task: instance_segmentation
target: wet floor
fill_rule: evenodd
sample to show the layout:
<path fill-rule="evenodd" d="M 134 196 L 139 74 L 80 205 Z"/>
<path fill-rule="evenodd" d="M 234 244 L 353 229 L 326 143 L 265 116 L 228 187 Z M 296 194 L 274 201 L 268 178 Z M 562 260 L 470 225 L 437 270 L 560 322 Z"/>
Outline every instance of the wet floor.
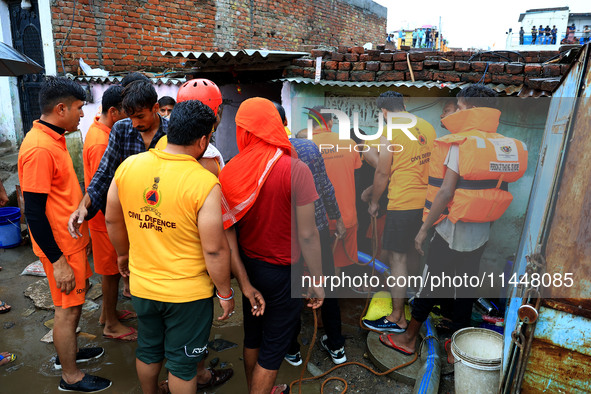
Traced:
<path fill-rule="evenodd" d="M 11 312 L 0 315 L 0 352 L 7 351 L 16 353 L 18 357 L 16 361 L 0 368 L 0 393 L 59 393 L 58 386 L 61 374 L 52 367 L 55 353 L 54 345 L 39 341 L 49 330 L 43 323 L 53 318 L 53 311 L 36 309 L 30 299 L 24 296 L 24 289 L 41 278 L 32 276 L 20 276 L 21 272 L 28 264 L 37 260 L 29 245 L 7 250 L 0 249 L 0 299 L 13 306 Z M 84 334 L 80 334 L 78 341 L 79 346 L 100 346 L 105 348 L 106 354 L 100 359 L 80 366 L 84 372 L 98 375 L 113 380 L 113 386 L 105 393 L 141 393 L 135 369 L 135 343 L 127 343 L 104 339 L 102 335 L 102 328 L 98 323 L 100 309 L 83 312 L 79 326 Z M 238 294 L 235 315 L 222 325 L 214 320 L 221 314 L 217 305 L 210 339 L 220 338 L 236 343 L 236 347 L 218 352 L 211 350 L 206 362 L 218 357 L 220 365 L 234 368 L 234 377 L 224 385 L 204 392 L 224 394 L 239 394 L 247 392 L 242 356 L 241 298 Z M 358 322 L 364 306 L 364 299 L 341 300 L 343 334 L 347 338 L 346 349 L 348 360 L 361 362 L 377 370 L 367 357 L 366 340 L 367 332 L 359 327 Z M 387 376 L 378 377 L 364 369 L 354 366 L 346 366 L 329 375 L 343 377 L 348 383 L 348 393 L 412 393 L 412 386 L 401 383 Z M 313 318 L 309 310 L 303 313 L 303 325 L 300 341 L 302 345 L 302 355 L 305 360 L 313 332 Z M 335 366 L 327 355 L 316 345 L 313 349 L 310 363 L 318 370 L 325 371 Z M 284 362 L 279 371 L 277 383 L 290 383 L 300 377 L 301 367 L 294 367 Z M 319 393 L 322 380 L 302 385 L 302 393 Z M 327 394 L 340 393 L 345 386 L 333 381 L 324 389 Z M 131 301 L 120 296 L 118 309 L 132 309 Z M 440 392 L 453 392 L 453 380 L 441 383 Z M 94 275 L 91 279 L 97 291 L 100 287 L 100 276 Z M 123 323 L 137 328 L 136 321 Z M 164 370 L 160 375 L 163 380 L 166 376 Z M 102 297 L 94 301 L 101 305 Z M 323 334 L 320 328 L 318 336 Z M 306 372 L 305 377 L 312 376 Z"/>
<path fill-rule="evenodd" d="M 59 393 L 58 386 L 61 374 L 53 368 L 53 361 L 56 353 L 53 344 L 47 344 L 39 341 L 49 330 L 43 323 L 53 318 L 53 312 L 34 308 L 32 301 L 24 296 L 24 291 L 28 286 L 42 278 L 19 275 L 27 265 L 37 259 L 32 252 L 30 246 L 23 246 L 12 249 L 4 250 L 0 248 L 0 266 L 4 268 L 0 273 L 0 300 L 6 301 L 13 309 L 8 313 L 0 315 L 0 351 L 16 352 L 18 358 L 14 362 L 0 368 L 0 393 Z M 113 385 L 106 393 L 141 393 L 135 369 L 135 343 L 125 343 L 102 338 L 102 327 L 98 324 L 99 310 L 90 312 L 83 312 L 79 326 L 83 332 L 97 337 L 93 339 L 79 336 L 79 346 L 100 346 L 105 348 L 106 354 L 98 360 L 80 365 L 84 372 L 98 375 L 113 380 Z M 211 339 L 222 338 L 238 344 L 237 347 L 218 352 L 211 350 L 207 362 L 218 357 L 221 363 L 234 368 L 234 377 L 227 383 L 206 393 L 235 394 L 246 392 L 246 382 L 243 368 L 241 343 L 243 336 L 240 324 L 241 314 L 236 313 L 224 326 L 218 327 L 214 324 L 211 334 Z M 278 382 L 290 382 L 300 377 L 300 368 L 291 366 L 284 362 L 279 372 Z M 312 393 L 319 392 L 319 384 L 307 384 L 304 388 L 303 393 Z M 120 297 L 118 309 L 132 309 L 131 301 Z M 100 287 L 99 276 L 95 275 L 90 280 Z M 136 322 L 132 321 L 127 324 L 137 328 Z M 101 304 L 101 297 L 95 301 Z M 162 379 L 167 375 L 162 371 Z"/>

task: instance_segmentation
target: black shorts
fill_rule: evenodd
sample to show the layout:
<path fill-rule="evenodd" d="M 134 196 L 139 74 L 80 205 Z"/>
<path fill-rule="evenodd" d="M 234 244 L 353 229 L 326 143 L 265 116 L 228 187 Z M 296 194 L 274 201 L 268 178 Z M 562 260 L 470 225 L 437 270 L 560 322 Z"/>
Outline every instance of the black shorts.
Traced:
<path fill-rule="evenodd" d="M 257 362 L 262 367 L 269 370 L 278 370 L 284 357 L 287 353 L 295 332 L 300 329 L 300 315 L 302 304 L 302 299 L 291 297 L 291 266 L 280 266 L 249 258 L 243 255 L 244 264 L 251 283 L 264 297 L 266 304 L 264 316 L 254 317 L 251 312 L 251 306 L 249 300 L 243 296 L 244 332 L 244 347 L 250 349 L 260 349 Z"/>
<path fill-rule="evenodd" d="M 413 210 L 398 210 L 394 211 L 388 210 L 386 216 L 386 221 L 383 234 L 383 249 L 400 253 L 408 253 L 414 246 L 414 240 L 422 225 L 422 221 L 423 209 L 415 209 Z"/>

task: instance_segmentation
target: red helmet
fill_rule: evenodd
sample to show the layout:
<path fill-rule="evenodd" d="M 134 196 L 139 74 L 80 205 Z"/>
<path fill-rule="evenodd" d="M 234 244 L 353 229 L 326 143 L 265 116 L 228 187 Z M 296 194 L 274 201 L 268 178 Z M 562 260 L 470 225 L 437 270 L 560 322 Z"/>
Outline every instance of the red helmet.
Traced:
<path fill-rule="evenodd" d="M 182 85 L 177 94 L 177 102 L 181 102 L 191 100 L 198 100 L 212 109 L 217 116 L 218 109 L 222 101 L 221 91 L 215 83 L 207 79 L 193 79 L 186 82 Z"/>

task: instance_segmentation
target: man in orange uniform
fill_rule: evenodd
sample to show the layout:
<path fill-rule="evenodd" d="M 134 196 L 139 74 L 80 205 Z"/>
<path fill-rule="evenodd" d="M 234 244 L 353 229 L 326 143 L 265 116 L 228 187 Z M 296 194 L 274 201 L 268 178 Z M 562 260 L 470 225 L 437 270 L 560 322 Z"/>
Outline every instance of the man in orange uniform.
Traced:
<path fill-rule="evenodd" d="M 19 152 L 18 165 L 19 179 L 25 201 L 25 213 L 28 222 L 35 254 L 40 258 L 47 276 L 55 309 L 55 318 L 53 338 L 58 357 L 54 366 L 63 371 L 59 387 L 60 391 L 72 391 L 95 392 L 103 390 L 111 385 L 110 380 L 82 373 L 75 363 L 100 357 L 105 351 L 101 348 L 89 348 L 77 350 L 76 330 L 87 290 L 87 280 L 92 274 L 87 258 L 86 249 L 89 243 L 88 228 L 82 224 L 79 239 L 72 239 L 67 232 L 68 217 L 83 196 L 67 149 L 64 135 L 66 131 L 75 131 L 83 114 L 82 108 L 86 96 L 84 90 L 76 83 L 66 78 L 47 77 L 39 93 L 39 100 L 42 114 L 39 120 L 33 123 L 33 128 L 26 134 Z"/>
<path fill-rule="evenodd" d="M 422 245 L 430 228 L 435 225 L 435 235 L 430 243 L 427 267 L 429 277 L 470 277 L 478 275 L 480 260 L 489 238 L 491 223 L 501 217 L 511 202 L 512 196 L 508 191 L 507 183 L 517 181 L 527 170 L 527 148 L 523 142 L 496 133 L 501 112 L 494 108 L 496 93 L 483 85 L 472 85 L 458 93 L 458 111 L 443 119 L 444 126 L 452 133 L 436 140 L 430 162 L 429 183 L 423 216 L 424 222 L 415 239 L 415 247 L 422 256 Z M 426 320 L 434 305 L 439 304 L 442 298 L 455 298 L 453 310 L 453 323 L 457 329 L 469 326 L 475 290 L 466 283 L 457 287 L 431 287 L 431 283 L 425 283 L 419 296 L 414 300 L 411 320 L 405 333 L 383 335 L 379 338 L 384 344 L 406 355 L 411 355 L 415 352 L 416 340 L 422 323 Z"/>
<path fill-rule="evenodd" d="M 335 269 L 335 274 L 340 276 L 341 268 L 352 265 L 357 258 L 357 221 L 355 185 L 355 179 L 354 175 L 355 169 L 361 168 L 361 161 L 359 153 L 354 150 L 355 143 L 352 139 L 340 140 L 338 134 L 331 131 L 333 124 L 332 116 L 328 114 L 321 114 L 323 107 L 318 106 L 311 109 L 307 117 L 314 122 L 312 142 L 318 145 L 325 163 L 327 175 L 334 188 L 337 201 L 346 230 L 345 236 L 340 240 L 334 253 Z M 336 220 L 329 220 L 329 230 L 332 235 L 338 230 Z"/>
<path fill-rule="evenodd" d="M 433 126 L 423 119 L 416 117 L 416 125 L 407 129 L 415 139 L 411 139 L 399 130 L 394 130 L 390 141 L 385 136 L 381 137 L 378 163 L 374 177 L 371 200 L 369 204 L 369 214 L 375 217 L 378 215 L 380 195 L 388 188 L 388 200 L 386 220 L 383 238 L 383 249 L 387 251 L 392 277 L 406 277 L 409 271 L 417 271 L 420 258 L 414 247 L 413 235 L 416 235 L 422 224 L 422 214 L 427 188 L 429 161 L 436 134 Z M 379 331 L 403 332 L 407 325 L 404 310 L 406 287 L 391 286 L 390 290 L 392 297 L 392 313 L 375 320 L 363 320 L 366 327 Z M 407 114 L 402 94 L 389 90 L 377 98 L 377 105 L 386 120 L 391 116 L 396 119 L 396 113 Z M 405 124 L 404 118 L 400 123 Z"/>
<path fill-rule="evenodd" d="M 117 256 L 108 236 L 103 212 L 99 211 L 96 216 L 88 221 L 93 249 L 94 267 L 96 273 L 102 275 L 102 283 L 103 303 L 101 315 L 99 319 L 100 323 L 105 325 L 103 332 L 103 337 L 130 341 L 135 340 L 137 336 L 134 329 L 125 326 L 118 320 L 136 316 L 132 311 L 122 311 L 118 314 L 116 309 L 120 276 L 117 264 Z M 122 98 L 121 93 L 124 87 L 118 86 L 111 86 L 104 93 L 102 99 L 102 114 L 96 117 L 85 138 L 83 153 L 85 187 L 88 186 L 98 167 L 104 152 L 108 144 L 109 134 L 114 123 L 128 116 L 122 109 Z"/>

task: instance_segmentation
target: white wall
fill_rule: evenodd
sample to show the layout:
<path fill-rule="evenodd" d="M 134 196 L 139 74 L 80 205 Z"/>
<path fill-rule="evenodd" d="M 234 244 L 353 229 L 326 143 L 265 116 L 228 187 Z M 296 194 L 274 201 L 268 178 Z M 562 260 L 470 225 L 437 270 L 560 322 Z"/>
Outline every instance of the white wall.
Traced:
<path fill-rule="evenodd" d="M 91 91 L 93 98 L 93 103 L 86 103 L 83 108 L 84 113 L 84 117 L 80 120 L 79 129 L 81 132 L 84 139 L 89 128 L 93 122 L 96 115 L 100 114 L 100 108 L 103 94 L 112 84 L 99 84 L 91 83 Z M 164 96 L 168 96 L 173 97 L 176 101 L 176 98 L 179 86 L 171 84 L 172 85 L 154 85 L 159 99 Z M 86 89 L 88 83 L 80 83 Z"/>
<path fill-rule="evenodd" d="M 22 139 L 23 135 L 21 115 L 17 85 L 17 77 L 0 77 L 0 143 L 7 141 L 11 141 L 14 146 Z M 0 41 L 12 46 L 12 41 L 10 25 L 10 18 L 6 1 L 0 1 Z"/>

